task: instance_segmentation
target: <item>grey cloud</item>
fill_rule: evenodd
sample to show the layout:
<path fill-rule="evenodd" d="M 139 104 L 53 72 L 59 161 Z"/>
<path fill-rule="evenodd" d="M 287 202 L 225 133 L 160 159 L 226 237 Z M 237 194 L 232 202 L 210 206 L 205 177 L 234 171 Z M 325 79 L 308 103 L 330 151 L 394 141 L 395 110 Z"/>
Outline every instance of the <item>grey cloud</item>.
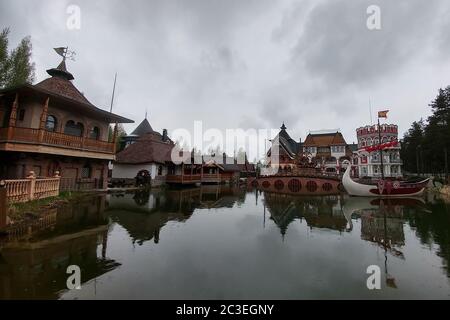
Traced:
<path fill-rule="evenodd" d="M 68 68 L 75 76 L 75 85 L 95 104 L 106 109 L 109 105 L 115 71 L 119 74 L 114 111 L 140 122 L 147 108 L 153 128 L 159 129 L 191 128 L 194 120 L 204 120 L 205 127 L 230 128 L 278 128 L 283 120 L 296 140 L 310 130 L 340 127 L 351 142 L 355 128 L 368 122 L 368 98 L 387 104 L 393 99 L 403 102 L 392 113 L 399 115 L 395 120 L 407 124 L 423 116 L 408 110 L 424 110 L 440 85 L 448 84 L 450 37 L 448 32 L 450 3 L 446 0 L 358 0 L 246 0 L 141 0 L 125 1 L 113 0 L 79 1 L 59 0 L 2 0 L 0 4 L 0 19 L 2 26 L 11 26 L 11 46 L 15 45 L 24 36 L 31 35 L 38 82 L 46 77 L 45 70 L 58 64 L 60 58 L 52 52 L 52 47 L 66 45 L 77 51 L 77 61 L 68 63 Z M 67 4 L 77 3 L 82 9 L 82 28 L 78 31 L 68 31 L 65 26 Z M 366 9 L 369 4 L 379 4 L 382 10 L 382 31 L 366 30 Z M 421 77 L 424 69 L 434 76 L 425 83 Z M 435 68 L 441 72 L 429 72 Z"/>
<path fill-rule="evenodd" d="M 396 72 L 403 67 L 415 57 L 432 44 L 430 35 L 435 31 L 433 27 L 433 20 L 440 12 L 442 1 L 401 0 L 397 1 L 381 0 L 348 1 L 339 0 L 324 2 L 312 10 L 304 29 L 293 52 L 294 61 L 310 72 L 311 76 L 320 77 L 328 82 L 337 82 L 343 85 L 347 83 L 357 83 L 363 86 L 377 80 L 383 79 L 388 75 Z M 366 26 L 366 10 L 368 6 L 374 4 L 381 7 L 382 29 L 374 31 L 368 30 Z"/>

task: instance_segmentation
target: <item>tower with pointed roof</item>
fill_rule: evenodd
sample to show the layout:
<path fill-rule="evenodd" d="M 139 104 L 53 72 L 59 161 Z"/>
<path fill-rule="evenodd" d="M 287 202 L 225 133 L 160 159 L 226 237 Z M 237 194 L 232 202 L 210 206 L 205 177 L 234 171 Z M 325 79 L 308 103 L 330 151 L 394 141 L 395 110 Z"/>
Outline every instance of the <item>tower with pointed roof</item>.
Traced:
<path fill-rule="evenodd" d="M 110 133 L 110 125 L 120 123 L 130 123 L 134 121 L 107 111 L 94 105 L 85 96 L 73 83 L 75 77 L 67 69 L 66 60 L 67 50 L 62 55 L 60 50 L 65 48 L 58 48 L 54 50 L 63 57 L 58 67 L 46 70 L 50 77 L 41 81 L 35 85 L 25 84 L 21 86 L 0 91 L 0 138 L 0 157 L 2 161 L 0 168 L 0 178 L 19 179 L 26 177 L 32 170 L 37 176 L 44 177 L 53 176 L 57 171 L 68 183 L 68 188 L 77 188 L 78 181 L 92 181 L 92 187 L 106 188 L 106 181 L 108 174 L 108 162 L 115 159 L 117 129 Z"/>

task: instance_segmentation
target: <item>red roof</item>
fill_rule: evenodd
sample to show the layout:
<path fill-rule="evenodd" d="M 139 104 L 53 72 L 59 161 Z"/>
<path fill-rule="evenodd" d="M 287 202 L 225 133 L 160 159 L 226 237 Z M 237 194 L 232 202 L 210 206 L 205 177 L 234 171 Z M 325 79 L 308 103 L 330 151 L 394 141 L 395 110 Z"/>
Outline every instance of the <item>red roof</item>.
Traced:
<path fill-rule="evenodd" d="M 318 146 L 316 147 L 323 146 L 342 145 L 346 145 L 346 141 L 345 140 L 340 132 L 334 132 L 336 133 L 316 134 L 308 134 L 307 138 L 305 139 L 304 146 Z"/>

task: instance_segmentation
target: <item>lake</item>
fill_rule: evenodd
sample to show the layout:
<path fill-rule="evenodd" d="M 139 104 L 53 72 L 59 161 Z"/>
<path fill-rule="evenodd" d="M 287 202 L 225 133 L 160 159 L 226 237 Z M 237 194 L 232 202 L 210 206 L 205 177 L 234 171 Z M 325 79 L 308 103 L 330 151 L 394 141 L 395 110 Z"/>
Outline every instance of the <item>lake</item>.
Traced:
<path fill-rule="evenodd" d="M 43 230 L 28 236 L 1 242 L 0 247 L 0 299 L 305 299 L 450 299 L 450 287 L 448 263 L 450 258 L 450 202 L 431 194 L 423 198 L 388 200 L 353 198 L 343 195 L 315 197 L 298 197 L 223 186 L 206 186 L 199 188 L 92 196 L 74 205 L 68 205 L 57 210 L 50 225 Z M 81 271 L 81 290 L 67 290 L 67 267 L 71 265 L 78 265 Z M 369 266 L 379 266 L 382 288 L 369 291 L 367 284 Z"/>

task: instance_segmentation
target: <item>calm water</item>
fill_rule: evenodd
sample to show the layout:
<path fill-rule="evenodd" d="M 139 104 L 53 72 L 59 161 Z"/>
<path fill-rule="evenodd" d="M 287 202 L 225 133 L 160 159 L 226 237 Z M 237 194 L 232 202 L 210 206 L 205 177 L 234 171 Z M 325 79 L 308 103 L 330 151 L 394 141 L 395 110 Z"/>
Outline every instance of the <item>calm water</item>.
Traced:
<path fill-rule="evenodd" d="M 0 243 L 0 298 L 91 299 L 174 299 L 267 299 L 410 298 L 450 298 L 450 273 L 448 266 L 450 255 L 450 203 L 436 198 L 380 201 L 340 196 L 314 197 L 295 197 L 211 186 L 201 188 L 134 194 L 97 196 L 72 206 L 58 210 L 51 227 L 28 238 Z M 75 264 L 82 269 L 82 290 L 66 290 L 66 267 Z M 382 290 L 369 291 L 366 286 L 366 270 L 369 265 L 380 265 L 382 276 Z"/>

